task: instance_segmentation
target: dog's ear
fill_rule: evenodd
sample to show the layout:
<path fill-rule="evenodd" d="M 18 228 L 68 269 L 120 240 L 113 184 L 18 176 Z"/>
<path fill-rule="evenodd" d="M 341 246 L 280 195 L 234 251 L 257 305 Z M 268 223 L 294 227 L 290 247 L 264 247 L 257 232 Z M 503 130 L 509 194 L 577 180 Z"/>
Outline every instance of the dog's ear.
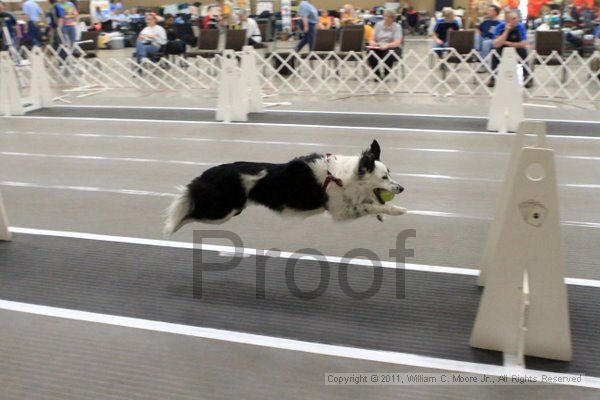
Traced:
<path fill-rule="evenodd" d="M 379 161 L 380 160 L 381 150 L 379 143 L 375 140 L 372 141 L 369 151 L 373 154 L 375 160 Z"/>
<path fill-rule="evenodd" d="M 376 161 L 375 157 L 371 151 L 367 150 L 367 151 L 363 152 L 359 160 L 358 171 L 358 175 L 363 176 L 364 174 L 373 172 L 375 165 L 375 161 Z"/>

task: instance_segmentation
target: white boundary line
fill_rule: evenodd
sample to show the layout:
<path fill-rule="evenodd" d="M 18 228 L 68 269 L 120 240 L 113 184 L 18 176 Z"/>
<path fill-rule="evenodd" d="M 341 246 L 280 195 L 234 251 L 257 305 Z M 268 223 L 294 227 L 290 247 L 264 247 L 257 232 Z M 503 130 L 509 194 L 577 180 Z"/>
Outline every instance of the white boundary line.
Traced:
<path fill-rule="evenodd" d="M 176 197 L 177 193 L 157 192 L 134 189 L 115 189 L 94 187 L 82 186 L 54 185 L 40 184 L 28 182 L 4 181 L 0 181 L 0 186 L 28 188 L 58 190 L 70 190 L 86 192 L 109 193 L 128 195 L 145 196 L 162 197 Z M 434 217 L 457 218 L 487 221 L 491 220 L 491 217 L 478 216 L 449 212 L 430 210 L 417 210 L 411 209 L 406 213 L 410 215 L 417 215 Z M 565 226 L 573 226 L 594 229 L 600 229 L 600 222 L 575 221 L 566 220 L 559 223 Z"/>
<path fill-rule="evenodd" d="M 98 234 L 17 227 L 10 227 L 9 230 L 13 233 L 70 238 L 101 241 L 163 247 L 187 249 L 197 249 L 233 254 L 237 251 L 239 255 L 276 257 L 286 259 L 295 259 L 310 258 L 315 260 L 338 264 L 344 264 L 397 269 L 399 264 L 389 261 L 380 261 L 360 259 L 350 259 L 334 256 L 320 256 L 284 251 L 279 252 L 250 248 L 237 248 L 230 246 L 204 244 L 200 245 L 192 243 L 129 237 Z M 405 263 L 401 264 L 401 268 L 411 271 L 452 274 L 459 275 L 477 276 L 479 272 L 477 269 Z M 570 285 L 600 288 L 600 280 L 573 278 L 565 278 L 565 283 Z"/>
<path fill-rule="evenodd" d="M 104 324 L 108 325 L 166 333 L 272 348 L 330 356 L 426 368 L 455 371 L 477 374 L 485 374 L 497 376 L 506 375 L 512 376 L 515 372 L 513 368 L 493 365 L 429 357 L 414 354 L 384 351 L 317 343 L 241 332 L 193 326 L 89 312 L 9 301 L 0 300 L 0 309 L 50 317 Z M 520 373 L 541 380 L 542 376 L 561 378 L 572 377 L 580 377 L 578 375 L 523 369 Z M 582 375 L 581 382 L 570 382 L 563 385 L 594 388 L 600 388 L 600 378 Z"/>
<path fill-rule="evenodd" d="M 167 160 L 143 158 L 125 157 L 118 157 L 87 155 L 52 154 L 40 153 L 15 152 L 5 151 L 0 151 L 0 156 L 16 157 L 47 158 L 73 160 L 96 161 L 123 162 L 142 163 L 172 164 L 177 165 L 200 166 L 204 166 L 208 167 L 218 165 L 218 162 L 202 162 L 179 160 Z M 498 179 L 474 177 L 466 177 L 437 174 L 394 173 L 390 175 L 407 178 L 441 180 L 465 182 L 476 182 L 496 184 L 503 182 Z M 600 184 L 581 184 L 568 183 L 564 184 L 559 184 L 559 187 L 564 187 L 588 189 L 600 189 Z M 437 149 L 402 148 L 401 150 L 416 151 L 425 151 L 429 152 Z M 295 144 L 292 142 L 287 142 L 290 146 Z M 220 140 L 216 139 L 214 141 L 218 142 Z M 110 134 L 105 136 L 112 137 Z M 298 144 L 303 146 L 303 143 Z"/>
<path fill-rule="evenodd" d="M 342 111 L 302 110 L 290 109 L 281 109 L 265 110 L 265 113 L 316 114 L 347 115 L 391 116 L 404 116 L 422 118 L 448 118 L 488 120 L 487 116 L 462 115 L 444 114 L 422 114 L 371 112 L 358 111 L 354 112 Z M 111 109 L 120 108 L 124 109 L 172 110 L 205 111 L 216 111 L 216 108 L 206 107 L 172 107 L 150 106 L 115 106 L 93 105 L 57 105 L 52 108 L 82 108 Z M 600 124 L 600 121 L 586 120 L 572 120 L 545 118 L 530 118 L 538 121 L 553 122 L 578 123 L 595 124 Z M 534 107 L 539 107 L 540 105 L 530 104 L 525 104 Z M 555 107 L 553 106 L 541 105 L 546 107 Z"/>
<path fill-rule="evenodd" d="M 23 120 L 27 119 L 58 120 L 93 121 L 101 121 L 153 123 L 180 124 L 214 125 L 243 126 L 269 126 L 287 128 L 293 127 L 306 128 L 335 129 L 333 130 L 357 130 L 399 132 L 449 134 L 484 135 L 513 136 L 513 133 L 507 133 L 487 131 L 442 130 L 438 129 L 405 128 L 387 127 L 346 126 L 328 125 L 306 124 L 265 123 L 251 122 L 236 122 L 230 123 L 214 121 L 198 121 L 176 120 L 140 119 L 118 118 L 77 117 L 36 116 L 8 116 L 2 118 L 9 119 L 19 119 Z M 590 136 L 562 135 L 546 135 L 547 137 L 567 139 L 600 140 L 600 137 Z"/>

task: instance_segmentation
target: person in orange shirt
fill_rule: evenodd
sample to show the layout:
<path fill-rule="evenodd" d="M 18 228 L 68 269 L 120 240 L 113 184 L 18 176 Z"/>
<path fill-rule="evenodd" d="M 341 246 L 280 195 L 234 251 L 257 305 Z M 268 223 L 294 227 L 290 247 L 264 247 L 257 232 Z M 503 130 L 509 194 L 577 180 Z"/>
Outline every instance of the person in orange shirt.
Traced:
<path fill-rule="evenodd" d="M 330 16 L 328 10 L 324 9 L 320 11 L 320 15 L 319 20 L 317 25 L 317 29 L 332 29 L 334 26 L 334 20 L 332 16 Z"/>

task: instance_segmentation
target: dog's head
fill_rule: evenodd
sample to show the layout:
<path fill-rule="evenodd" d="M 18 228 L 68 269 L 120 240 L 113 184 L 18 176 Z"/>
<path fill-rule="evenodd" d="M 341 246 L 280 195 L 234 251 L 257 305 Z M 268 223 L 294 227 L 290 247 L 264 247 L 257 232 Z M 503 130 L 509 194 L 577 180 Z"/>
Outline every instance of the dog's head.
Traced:
<path fill-rule="evenodd" d="M 364 186 L 366 190 L 371 191 L 376 200 L 381 204 L 385 203 L 381 196 L 381 190 L 385 190 L 397 194 L 403 192 L 404 188 L 397 182 L 392 179 L 390 175 L 390 171 L 384 163 L 380 161 L 381 149 L 378 142 L 374 140 L 369 148 L 362 153 L 359 159 L 358 166 L 358 172 L 359 182 Z"/>

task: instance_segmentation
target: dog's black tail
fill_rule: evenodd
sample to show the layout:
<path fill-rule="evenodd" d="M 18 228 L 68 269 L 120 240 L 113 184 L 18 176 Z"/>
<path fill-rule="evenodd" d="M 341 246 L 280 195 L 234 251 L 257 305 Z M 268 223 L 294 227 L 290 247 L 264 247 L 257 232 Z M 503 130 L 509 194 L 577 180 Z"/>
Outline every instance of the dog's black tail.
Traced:
<path fill-rule="evenodd" d="M 192 204 L 189 189 L 182 186 L 177 188 L 180 193 L 173 201 L 166 211 L 166 218 L 163 232 L 166 237 L 169 237 L 187 223 L 192 221 L 187 217 L 191 214 Z"/>

